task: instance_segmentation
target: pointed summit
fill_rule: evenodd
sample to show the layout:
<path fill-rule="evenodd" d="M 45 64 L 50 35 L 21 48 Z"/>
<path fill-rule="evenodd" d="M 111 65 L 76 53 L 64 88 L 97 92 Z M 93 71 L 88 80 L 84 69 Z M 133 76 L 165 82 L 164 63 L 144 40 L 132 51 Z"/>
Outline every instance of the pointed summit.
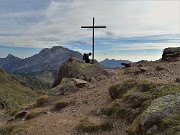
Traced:
<path fill-rule="evenodd" d="M 59 68 L 59 67 L 63 62 L 67 60 L 71 57 L 74 57 L 78 59 L 82 59 L 82 54 L 76 51 L 70 50 L 61 46 L 53 46 L 55 47 L 42 49 L 39 53 L 27 58 L 23 59 L 21 59 L 10 54 L 5 58 L 0 58 L 0 68 L 1 68 L 7 72 L 10 73 L 20 75 L 28 76 L 32 76 L 42 74 L 46 71 L 50 72 L 53 74 L 57 72 Z"/>
<path fill-rule="evenodd" d="M 13 61 L 21 59 L 20 58 L 13 56 L 15 55 L 9 54 L 8 55 L 5 59 L 9 61 Z"/>
<path fill-rule="evenodd" d="M 9 55 L 5 58 L 7 59 L 11 58 L 15 58 L 16 57 L 11 54 L 7 54 Z"/>

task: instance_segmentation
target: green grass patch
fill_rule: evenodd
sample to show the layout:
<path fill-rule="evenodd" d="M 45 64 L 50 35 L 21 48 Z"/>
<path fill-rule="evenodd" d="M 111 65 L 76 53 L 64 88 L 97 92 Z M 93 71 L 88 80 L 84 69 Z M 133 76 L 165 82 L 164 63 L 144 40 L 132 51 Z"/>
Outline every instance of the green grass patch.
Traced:
<path fill-rule="evenodd" d="M 48 101 L 48 96 L 47 95 L 43 95 L 43 96 L 38 97 L 35 104 L 35 107 L 40 107 L 45 105 Z"/>
<path fill-rule="evenodd" d="M 139 91 L 144 92 L 148 92 L 153 90 L 157 88 L 157 85 L 151 82 L 145 81 L 141 81 L 136 85 L 138 86 L 136 86 Z"/>
<path fill-rule="evenodd" d="M 130 123 L 131 123 L 138 114 L 139 113 L 137 113 L 131 108 L 127 106 L 119 105 L 117 106 L 113 106 L 106 108 L 105 107 L 102 111 L 102 113 L 112 118 L 121 118 L 125 120 Z"/>
<path fill-rule="evenodd" d="M 7 124 L 0 126 L 0 135 L 12 135 L 19 134 L 27 127 L 27 123 L 25 122 L 17 124 Z"/>
<path fill-rule="evenodd" d="M 7 73 L 0 71 L 0 108 L 1 110 L 5 110 L 8 113 L 13 114 L 18 111 L 21 107 L 31 102 L 36 98 L 37 98 L 38 94 L 34 91 L 33 91 L 29 88 L 24 86 L 17 81 L 11 78 Z"/>
<path fill-rule="evenodd" d="M 129 80 L 128 80 L 122 83 L 123 84 L 114 85 L 116 86 L 111 86 L 109 89 L 109 93 L 111 97 L 112 100 L 119 98 L 121 98 L 125 92 L 126 93 L 129 89 L 130 90 L 135 86 L 137 85 L 137 81 L 135 80 L 131 80 L 133 79 Z"/>
<path fill-rule="evenodd" d="M 72 77 L 81 75 L 83 73 L 90 69 L 92 67 L 91 64 L 88 64 L 77 61 L 72 62 L 68 63 L 67 68 L 70 69 L 72 70 L 70 70 L 69 69 L 70 74 L 72 74 Z M 72 71 L 72 73 L 70 72 L 71 71 Z"/>
<path fill-rule="evenodd" d="M 133 90 L 131 90 L 129 91 L 123 95 L 122 101 L 125 103 L 130 105 L 130 107 L 135 108 L 141 108 L 145 100 L 146 101 L 151 100 L 151 94 L 148 93 L 150 92 L 136 92 Z"/>
<path fill-rule="evenodd" d="M 52 110 L 55 111 L 59 111 L 67 106 L 68 106 L 69 103 L 62 100 L 61 100 L 57 102 L 56 102 L 53 107 Z"/>
<path fill-rule="evenodd" d="M 166 95 L 172 94 L 173 95 L 180 92 L 180 85 L 168 85 L 166 86 L 165 86 L 161 88 L 158 90 L 156 90 L 156 93 L 157 97 L 162 97 Z"/>
<path fill-rule="evenodd" d="M 159 129 L 157 133 L 157 135 L 180 135 L 180 116 L 178 112 L 175 112 L 169 116 L 164 118 L 165 119 L 162 119 L 159 125 Z"/>
<path fill-rule="evenodd" d="M 129 135 L 141 135 L 142 134 L 141 131 L 140 119 L 139 115 L 138 117 L 136 117 L 132 124 L 126 129 L 126 131 L 128 134 Z"/>
<path fill-rule="evenodd" d="M 78 130 L 81 130 L 83 132 L 89 132 L 87 133 L 91 132 L 95 132 L 108 131 L 112 130 L 113 126 L 111 122 L 109 121 L 104 122 L 100 124 L 96 124 L 92 122 L 87 118 L 89 117 L 84 117 L 86 118 L 82 118 L 80 121 L 80 122 L 78 126 Z"/>
<path fill-rule="evenodd" d="M 47 110 L 48 109 L 42 108 L 36 108 L 34 109 L 33 109 L 29 112 L 27 114 L 25 118 L 27 120 L 29 120 L 38 116 Z"/>

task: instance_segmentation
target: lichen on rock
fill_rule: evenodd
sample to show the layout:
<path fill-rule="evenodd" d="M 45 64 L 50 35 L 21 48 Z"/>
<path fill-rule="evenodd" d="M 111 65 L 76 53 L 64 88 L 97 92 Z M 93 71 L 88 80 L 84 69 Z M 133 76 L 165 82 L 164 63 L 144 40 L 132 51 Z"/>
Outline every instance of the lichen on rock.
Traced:
<path fill-rule="evenodd" d="M 155 124 L 159 123 L 160 120 L 166 116 L 170 115 L 173 111 L 180 111 L 180 93 L 178 93 L 174 95 L 167 95 L 163 97 L 153 100 L 150 107 L 144 111 L 141 115 L 141 117 L 140 122 L 142 131 L 145 132 L 149 129 L 153 127 Z"/>

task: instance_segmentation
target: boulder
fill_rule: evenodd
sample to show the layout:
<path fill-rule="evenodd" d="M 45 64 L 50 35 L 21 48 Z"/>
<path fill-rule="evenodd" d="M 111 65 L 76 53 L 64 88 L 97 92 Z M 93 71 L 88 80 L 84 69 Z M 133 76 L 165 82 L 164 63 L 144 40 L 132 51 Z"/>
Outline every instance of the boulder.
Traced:
<path fill-rule="evenodd" d="M 88 82 L 80 79 L 72 78 L 73 83 L 74 82 L 77 87 L 82 88 L 80 87 L 85 87 L 87 83 Z"/>
<path fill-rule="evenodd" d="M 156 68 L 157 71 L 161 71 L 164 70 L 164 67 L 158 66 Z"/>
<path fill-rule="evenodd" d="M 179 61 L 180 59 L 180 47 L 176 47 L 172 48 L 165 48 L 163 52 L 162 59 L 162 61 Z"/>
<path fill-rule="evenodd" d="M 144 67 L 140 67 L 140 69 L 142 72 L 146 72 L 148 69 Z"/>
<path fill-rule="evenodd" d="M 71 82 L 63 84 L 61 84 L 51 90 L 51 91 L 55 91 L 56 93 L 56 95 L 66 95 L 75 91 L 78 91 L 79 89 L 75 84 L 75 83 L 71 81 Z M 51 94 L 54 95 L 54 93 Z"/>
<path fill-rule="evenodd" d="M 98 81 L 93 77 L 91 77 L 90 82 L 92 83 L 96 83 Z"/>
<path fill-rule="evenodd" d="M 133 65 L 130 63 L 121 63 L 121 65 L 125 66 L 125 68 L 131 67 Z"/>
<path fill-rule="evenodd" d="M 144 134 L 146 134 L 150 131 L 153 131 L 150 129 L 155 129 L 152 127 L 155 127 L 159 122 L 162 119 L 166 116 L 167 116 L 173 113 L 173 111 L 180 111 L 180 93 L 178 93 L 174 95 L 167 95 L 163 97 L 153 100 L 150 107 L 142 113 L 141 117 L 140 118 L 140 123 L 141 129 Z"/>
<path fill-rule="evenodd" d="M 85 78 L 89 78 L 93 77 L 96 78 L 101 75 L 103 75 L 108 76 L 108 72 L 103 68 L 100 66 L 95 64 L 83 63 L 83 62 L 79 60 L 74 58 L 70 58 L 70 59 L 63 63 L 59 70 L 59 71 L 55 80 L 52 86 L 53 88 L 57 86 L 61 83 L 63 77 L 64 78 L 80 78 L 82 76 Z"/>

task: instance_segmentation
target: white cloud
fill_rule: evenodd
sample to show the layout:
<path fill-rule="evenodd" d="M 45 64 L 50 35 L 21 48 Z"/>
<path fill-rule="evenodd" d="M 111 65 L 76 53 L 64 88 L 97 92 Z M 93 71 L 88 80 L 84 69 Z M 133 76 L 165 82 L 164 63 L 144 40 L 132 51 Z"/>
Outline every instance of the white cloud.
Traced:
<path fill-rule="evenodd" d="M 95 25 L 105 25 L 108 27 L 105 29 L 96 29 L 95 33 L 96 37 L 112 37 L 115 39 L 121 37 L 152 35 L 173 34 L 180 34 L 180 1 L 142 1 L 102 0 L 36 0 L 32 1 L 18 0 L 13 0 L 13 2 L 9 0 L 1 0 L 0 13 L 0 45 L 8 45 L 26 47 L 42 48 L 46 47 L 50 47 L 54 45 L 61 45 L 67 42 L 73 41 L 90 42 L 87 40 L 92 38 L 92 30 L 87 30 L 79 28 L 83 25 L 92 25 L 92 17 L 95 17 Z M 160 45 L 153 45 L 151 47 L 147 44 L 143 44 L 143 46 L 148 46 L 145 48 L 150 48 L 158 49 Z M 129 45 L 129 49 L 136 49 Z M 9 34 L 14 34 L 14 36 L 6 36 Z M 79 50 L 83 49 L 80 45 Z M 8 34 L 4 37 L 3 34 Z M 117 49 L 123 49 L 123 45 L 122 48 Z"/>

